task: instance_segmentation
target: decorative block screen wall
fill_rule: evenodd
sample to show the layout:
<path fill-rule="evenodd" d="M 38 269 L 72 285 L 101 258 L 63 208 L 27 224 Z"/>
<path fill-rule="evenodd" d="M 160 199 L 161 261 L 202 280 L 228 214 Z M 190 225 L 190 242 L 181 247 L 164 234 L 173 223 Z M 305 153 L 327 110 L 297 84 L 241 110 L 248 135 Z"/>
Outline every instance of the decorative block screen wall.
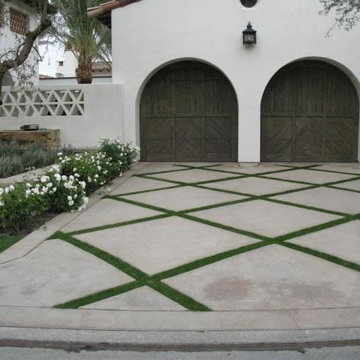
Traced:
<path fill-rule="evenodd" d="M 3 97 L 3 104 L 0 108 L 0 117 L 14 117 L 27 116 L 31 117 L 48 116 L 80 116 L 84 114 L 84 90 L 43 90 L 37 89 L 35 90 L 13 91 L 4 92 Z"/>
<path fill-rule="evenodd" d="M 21 35 L 26 35 L 26 34 L 29 30 L 29 19 L 28 15 L 24 14 L 24 13 L 13 8 L 10 8 L 10 30 Z"/>

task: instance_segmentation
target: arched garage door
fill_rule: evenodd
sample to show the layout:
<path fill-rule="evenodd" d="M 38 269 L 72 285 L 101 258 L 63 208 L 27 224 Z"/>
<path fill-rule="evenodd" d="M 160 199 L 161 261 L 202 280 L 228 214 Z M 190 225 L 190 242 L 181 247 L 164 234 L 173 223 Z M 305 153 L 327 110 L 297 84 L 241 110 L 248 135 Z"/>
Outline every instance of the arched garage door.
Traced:
<path fill-rule="evenodd" d="M 168 66 L 157 73 L 150 79 L 143 92 L 140 107 L 140 119 L 141 157 L 142 161 L 237 161 L 237 100 L 232 86 L 223 74 L 212 67 L 205 64 L 191 61 L 183 61 Z"/>
<path fill-rule="evenodd" d="M 357 161 L 359 105 L 356 90 L 347 76 L 339 69 L 329 64 L 319 61 L 301 61 L 282 68 L 271 80 L 264 93 L 261 108 L 261 128 L 262 144 L 261 153 L 262 161 L 347 162 Z"/>

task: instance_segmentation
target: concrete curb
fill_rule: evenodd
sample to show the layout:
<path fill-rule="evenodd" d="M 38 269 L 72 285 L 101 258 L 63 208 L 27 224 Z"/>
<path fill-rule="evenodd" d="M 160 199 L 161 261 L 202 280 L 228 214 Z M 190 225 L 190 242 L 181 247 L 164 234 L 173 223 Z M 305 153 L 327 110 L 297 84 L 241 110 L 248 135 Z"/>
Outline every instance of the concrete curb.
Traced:
<path fill-rule="evenodd" d="M 11 306 L 0 306 L 0 327 L 19 327 L 75 330 L 124 331 L 173 331 L 227 331 L 274 330 L 306 330 L 315 329 L 360 328 L 360 308 L 301 309 L 293 310 L 247 311 L 224 311 L 202 312 L 178 311 L 125 311 L 103 310 L 73 309 L 59 309 L 43 307 Z"/>
<path fill-rule="evenodd" d="M 56 329 L 52 330 L 46 329 L 0 328 L 0 347 L 12 347 L 60 349 L 67 351 L 78 352 L 82 350 L 93 351 L 105 350 L 140 351 L 210 351 L 295 350 L 300 351 L 311 348 L 353 346 L 360 346 L 360 328 L 349 329 L 321 330 L 264 331 L 231 331 L 179 332 L 162 332 L 156 331 L 152 332 L 138 331 L 131 332 L 109 331 L 60 330 Z"/>

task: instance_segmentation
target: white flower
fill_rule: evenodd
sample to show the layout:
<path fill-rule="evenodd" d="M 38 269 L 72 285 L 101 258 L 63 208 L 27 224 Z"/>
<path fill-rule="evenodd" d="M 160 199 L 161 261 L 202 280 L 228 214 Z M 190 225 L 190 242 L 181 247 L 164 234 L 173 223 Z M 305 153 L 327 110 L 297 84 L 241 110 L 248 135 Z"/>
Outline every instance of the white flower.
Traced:
<path fill-rule="evenodd" d="M 43 184 L 44 183 L 48 181 L 49 179 L 49 177 L 47 176 L 42 176 L 40 180 Z"/>
<path fill-rule="evenodd" d="M 95 178 L 98 178 L 100 176 L 97 174 L 95 174 Z"/>
<path fill-rule="evenodd" d="M 59 174 L 55 174 L 54 176 L 56 181 L 58 181 L 58 183 L 61 179 L 61 175 Z"/>
<path fill-rule="evenodd" d="M 9 188 L 7 187 L 5 187 L 5 193 L 9 193 Z"/>
<path fill-rule="evenodd" d="M 47 183 L 46 187 L 47 186 L 49 188 L 50 188 L 54 185 L 52 184 L 54 183 L 51 182 Z"/>
<path fill-rule="evenodd" d="M 69 206 L 73 206 L 74 204 L 74 202 L 75 201 L 71 200 L 68 202 Z"/>
<path fill-rule="evenodd" d="M 72 200 L 72 196 L 68 195 L 67 197 L 68 201 L 71 201 Z"/>
<path fill-rule="evenodd" d="M 56 154 L 59 156 L 62 156 L 63 154 L 64 153 L 60 152 Z"/>
<path fill-rule="evenodd" d="M 67 180 L 67 176 L 66 175 L 62 175 L 61 178 L 64 182 L 65 181 Z"/>
<path fill-rule="evenodd" d="M 4 189 L 2 188 L 0 188 L 0 194 L 1 196 L 4 192 Z"/>

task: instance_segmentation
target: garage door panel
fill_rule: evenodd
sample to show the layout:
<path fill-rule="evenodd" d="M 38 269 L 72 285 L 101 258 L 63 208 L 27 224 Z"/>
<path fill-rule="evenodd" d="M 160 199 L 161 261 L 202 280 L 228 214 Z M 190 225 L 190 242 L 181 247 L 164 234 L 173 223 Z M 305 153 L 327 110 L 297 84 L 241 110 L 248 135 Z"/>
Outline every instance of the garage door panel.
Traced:
<path fill-rule="evenodd" d="M 343 72 L 331 65 L 320 61 L 303 61 L 289 65 L 282 69 L 275 75 L 266 88 L 262 102 L 261 114 L 262 122 L 262 161 L 306 161 L 310 162 L 325 161 L 329 162 L 344 161 L 356 161 L 358 142 L 359 103 L 356 91 L 350 80 Z M 279 93 L 281 98 L 276 99 Z"/>
<path fill-rule="evenodd" d="M 228 80 L 218 71 L 207 65 L 194 62 L 179 62 L 160 70 L 149 82 L 145 88 L 142 96 L 140 108 L 141 115 L 140 120 L 141 142 L 141 160 L 146 161 L 236 161 L 237 155 L 237 103 L 234 91 Z"/>
<path fill-rule="evenodd" d="M 147 138 L 142 139 L 142 146 L 147 154 L 154 160 L 151 161 L 171 161 L 173 160 L 171 155 L 172 151 L 172 118 L 147 118 L 145 124 L 144 129 L 144 133 L 148 134 Z"/>
<path fill-rule="evenodd" d="M 262 155 L 263 161 L 291 161 L 292 157 L 292 119 L 287 117 L 264 117 L 262 124 Z"/>
<path fill-rule="evenodd" d="M 178 161 L 191 161 L 195 157 L 201 157 L 202 151 L 202 118 L 175 118 L 175 153 L 176 151 L 175 160 Z"/>
<path fill-rule="evenodd" d="M 347 118 L 331 117 L 327 119 L 326 127 L 325 140 L 325 161 L 331 161 L 329 159 L 333 159 L 332 161 L 349 161 L 349 159 L 352 161 L 356 161 L 357 157 L 357 151 L 356 153 L 358 137 L 357 134 L 358 133 L 357 129 L 354 125 L 353 118 L 349 117 Z"/>
<path fill-rule="evenodd" d="M 323 156 L 323 146 L 324 130 L 323 125 L 324 121 L 322 117 L 297 117 L 295 120 L 295 138 L 294 161 L 321 161 Z"/>
<path fill-rule="evenodd" d="M 324 92 L 326 91 L 324 75 L 321 71 L 309 71 L 309 69 L 302 69 L 298 73 L 294 73 L 294 83 L 293 81 L 291 92 L 294 93 L 295 99 L 295 115 L 322 115 L 324 111 Z"/>

